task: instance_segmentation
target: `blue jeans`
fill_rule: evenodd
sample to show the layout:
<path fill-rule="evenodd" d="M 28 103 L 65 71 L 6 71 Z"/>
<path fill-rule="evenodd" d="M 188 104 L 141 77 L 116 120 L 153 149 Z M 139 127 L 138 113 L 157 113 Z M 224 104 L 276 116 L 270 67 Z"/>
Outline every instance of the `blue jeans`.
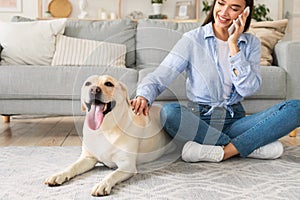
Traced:
<path fill-rule="evenodd" d="M 227 110 L 220 108 L 216 108 L 210 116 L 203 115 L 209 110 L 210 106 L 190 103 L 186 106 L 181 105 L 178 103 L 169 103 L 163 106 L 160 114 L 161 116 L 161 122 L 166 132 L 178 142 L 183 143 L 190 141 L 194 141 L 203 144 L 224 146 L 231 142 L 239 152 L 242 157 L 246 157 L 256 149 L 260 147 L 275 141 L 286 135 L 291 131 L 300 126 L 300 100 L 288 100 L 273 106 L 271 108 L 249 116 L 245 116 L 245 112 L 241 103 L 236 104 L 232 106 L 234 113 L 234 117 L 232 118 Z"/>

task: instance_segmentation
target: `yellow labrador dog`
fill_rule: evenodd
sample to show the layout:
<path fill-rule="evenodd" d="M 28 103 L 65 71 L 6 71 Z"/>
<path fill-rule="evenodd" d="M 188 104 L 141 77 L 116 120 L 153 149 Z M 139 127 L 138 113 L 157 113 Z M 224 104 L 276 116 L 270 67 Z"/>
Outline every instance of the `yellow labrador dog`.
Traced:
<path fill-rule="evenodd" d="M 93 188 L 91 194 L 95 196 L 109 195 L 114 185 L 127 179 L 137 173 L 137 165 L 147 162 L 153 161 L 162 156 L 165 152 L 170 152 L 175 149 L 175 144 L 170 140 L 169 136 L 162 131 L 159 118 L 160 107 L 152 106 L 148 115 L 135 115 L 131 108 L 127 89 L 125 85 L 110 76 L 95 76 L 88 77 L 82 87 L 81 96 L 82 109 L 86 114 L 83 130 L 83 137 L 82 152 L 79 159 L 65 170 L 46 179 L 45 184 L 52 186 L 60 185 L 77 175 L 85 172 L 93 168 L 99 162 L 111 168 L 118 168 L 107 176 L 98 184 Z"/>

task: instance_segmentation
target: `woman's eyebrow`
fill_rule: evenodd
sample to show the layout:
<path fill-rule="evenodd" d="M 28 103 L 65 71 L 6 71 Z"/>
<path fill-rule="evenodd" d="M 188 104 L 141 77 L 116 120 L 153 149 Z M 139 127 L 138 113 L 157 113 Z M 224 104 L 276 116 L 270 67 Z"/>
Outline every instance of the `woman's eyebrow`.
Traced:
<path fill-rule="evenodd" d="M 236 7 L 240 8 L 243 7 L 239 4 L 231 4 L 231 7 Z M 220 0 L 224 3 L 226 3 L 226 0 Z"/>
<path fill-rule="evenodd" d="M 243 7 L 239 4 L 231 4 L 231 7 L 236 7 L 240 8 Z"/>

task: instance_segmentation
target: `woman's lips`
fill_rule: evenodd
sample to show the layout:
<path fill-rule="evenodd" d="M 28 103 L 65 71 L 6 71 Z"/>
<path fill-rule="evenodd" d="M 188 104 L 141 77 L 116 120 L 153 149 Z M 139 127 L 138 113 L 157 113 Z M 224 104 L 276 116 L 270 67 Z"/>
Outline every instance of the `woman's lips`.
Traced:
<path fill-rule="evenodd" d="M 223 18 L 222 16 L 218 16 L 218 18 L 219 22 L 225 24 L 229 22 L 231 20 L 229 19 Z"/>

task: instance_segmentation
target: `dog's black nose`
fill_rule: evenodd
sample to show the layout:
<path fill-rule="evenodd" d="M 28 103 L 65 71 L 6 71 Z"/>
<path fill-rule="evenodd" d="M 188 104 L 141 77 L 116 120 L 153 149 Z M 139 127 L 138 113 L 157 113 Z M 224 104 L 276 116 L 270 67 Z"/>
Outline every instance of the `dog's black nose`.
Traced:
<path fill-rule="evenodd" d="M 93 86 L 92 88 L 91 86 L 90 93 L 91 94 L 95 95 L 101 93 L 101 88 L 97 86 Z"/>

